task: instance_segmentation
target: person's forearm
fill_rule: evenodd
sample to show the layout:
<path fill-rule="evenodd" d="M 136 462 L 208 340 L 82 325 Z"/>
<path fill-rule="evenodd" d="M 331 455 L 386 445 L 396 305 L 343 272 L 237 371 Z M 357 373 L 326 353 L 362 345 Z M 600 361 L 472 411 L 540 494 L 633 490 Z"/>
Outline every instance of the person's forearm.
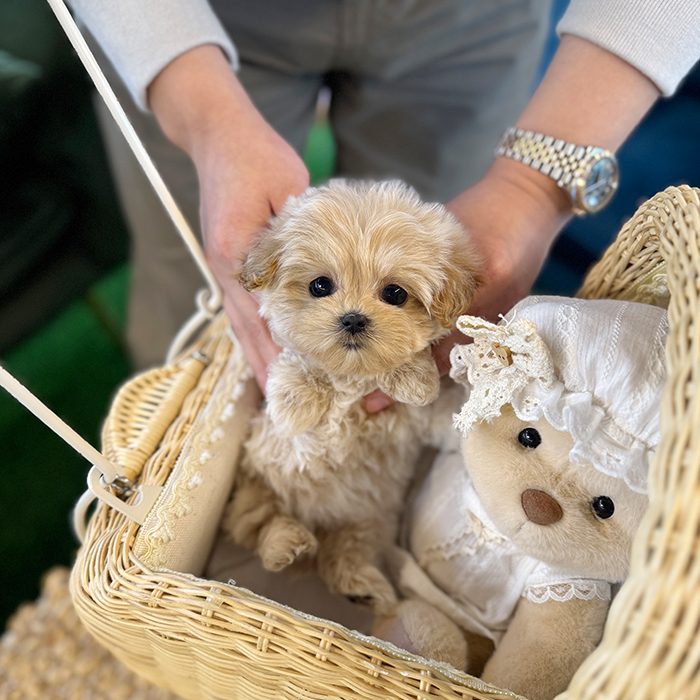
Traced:
<path fill-rule="evenodd" d="M 680 83 L 700 58 L 700 16 L 697 11 L 697 6 L 687 0 L 571 0 L 556 28 L 562 34 L 569 34 L 584 38 L 606 49 L 637 68 L 653 82 L 664 96 L 669 97 L 675 93 Z"/>
<path fill-rule="evenodd" d="M 215 45 L 203 45 L 183 54 L 174 60 L 160 72 L 148 87 L 149 104 L 163 131 L 170 140 L 188 153 L 196 160 L 197 150 L 208 137 L 239 121 L 243 117 L 259 119 L 258 114 L 221 50 Z"/>
<path fill-rule="evenodd" d="M 607 51 L 583 39 L 565 34 L 557 51 L 540 85 L 518 120 L 515 126 L 547 134 L 578 144 L 599 146 L 614 151 L 618 149 L 660 95 L 659 91 L 651 81 L 634 67 Z"/>
<path fill-rule="evenodd" d="M 528 293 L 555 238 L 573 214 L 571 198 L 553 179 L 518 161 L 500 155 L 496 159 L 482 180 L 449 203 L 448 207 L 477 241 L 485 263 L 484 284 L 474 305 L 475 312 L 493 320 Z M 565 36 L 541 84 L 517 121 L 516 126 L 586 146 L 595 146 L 617 150 L 658 97 L 659 91 L 644 75 L 612 54 L 585 40 L 572 36 Z"/>
<path fill-rule="evenodd" d="M 653 83 L 635 68 L 616 56 L 590 42 L 571 35 L 564 35 L 557 51 L 540 85 L 514 126 L 586 146 L 590 145 L 617 151 L 659 96 L 659 91 Z M 559 224 L 550 230 L 550 241 L 570 213 L 572 203 L 567 194 L 550 178 L 518 162 L 500 156 L 494 163 L 489 174 L 511 181 L 534 197 L 540 199 L 544 208 L 540 216 L 548 217 L 547 210 L 558 210 L 560 214 Z"/>

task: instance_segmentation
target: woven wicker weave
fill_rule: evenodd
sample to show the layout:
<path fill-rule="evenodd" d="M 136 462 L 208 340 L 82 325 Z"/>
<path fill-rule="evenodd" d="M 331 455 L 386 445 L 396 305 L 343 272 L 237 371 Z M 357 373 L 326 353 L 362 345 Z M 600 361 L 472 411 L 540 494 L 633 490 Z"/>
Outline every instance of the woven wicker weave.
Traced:
<path fill-rule="evenodd" d="M 409 699 L 515 697 L 448 668 L 410 655 L 328 621 L 315 619 L 236 587 L 175 572 L 149 570 L 132 551 L 140 527 L 101 504 L 91 519 L 86 540 L 72 573 L 71 586 L 76 609 L 87 628 L 123 662 L 144 677 L 187 698 L 294 699 L 305 698 Z M 700 695 L 700 640 L 696 641 L 700 614 L 700 514 L 700 438 L 697 382 L 700 370 L 698 278 L 700 274 L 700 190 L 673 187 L 643 205 L 587 279 L 582 296 L 628 298 L 666 304 L 665 264 L 668 268 L 669 322 L 668 381 L 662 407 L 662 441 L 650 474 L 651 507 L 635 542 L 631 575 L 614 602 L 602 644 L 578 672 L 565 696 L 567 700 L 606 698 L 697 700 Z M 141 473 L 141 483 L 164 484 L 187 437 L 187 433 L 220 378 L 227 356 L 235 350 L 220 318 L 193 347 L 211 359 Z M 109 421 L 105 444 L 118 441 L 108 432 L 121 422 Z M 112 412 L 124 409 L 118 400 Z"/>
<path fill-rule="evenodd" d="M 662 439 L 649 473 L 650 507 L 635 539 L 630 576 L 612 607 L 602 644 L 573 678 L 565 700 L 607 698 L 695 700 L 700 697 L 700 431 L 700 287 L 700 189 L 670 188 L 643 205 L 598 266 L 593 270 L 583 291 L 588 295 L 620 295 L 619 286 L 613 282 L 614 275 L 626 280 L 634 269 L 641 273 L 638 279 L 649 280 L 649 273 L 662 257 L 668 268 L 669 334 L 667 345 L 667 384 L 662 397 L 661 414 Z M 661 299 L 663 285 L 655 285 L 654 295 Z M 643 262 L 624 253 L 633 249 Z"/>
<path fill-rule="evenodd" d="M 197 383 L 205 366 L 203 361 L 194 356 L 178 366 L 164 367 L 144 374 L 121 388 L 113 402 L 113 409 L 108 416 L 102 431 L 103 437 L 102 452 L 110 461 L 124 466 L 127 478 L 132 479 L 139 474 L 143 465 L 156 449 L 167 429 L 175 419 L 185 398 Z"/>

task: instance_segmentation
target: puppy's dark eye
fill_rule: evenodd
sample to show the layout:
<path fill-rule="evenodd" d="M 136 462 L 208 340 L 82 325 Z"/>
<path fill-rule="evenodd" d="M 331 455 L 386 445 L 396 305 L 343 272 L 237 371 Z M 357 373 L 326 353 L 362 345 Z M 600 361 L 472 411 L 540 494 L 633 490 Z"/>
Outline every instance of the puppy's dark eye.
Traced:
<path fill-rule="evenodd" d="M 608 496 L 598 496 L 593 498 L 590 504 L 595 515 L 601 519 L 609 519 L 614 513 L 615 509 L 614 502 Z"/>
<path fill-rule="evenodd" d="M 404 305 L 408 297 L 408 293 L 401 287 L 395 284 L 389 284 L 382 290 L 381 295 L 382 300 L 388 304 L 398 306 Z"/>
<path fill-rule="evenodd" d="M 529 427 L 520 431 L 518 435 L 518 441 L 523 446 L 530 449 L 535 449 L 540 445 L 542 441 L 540 433 L 534 427 Z"/>
<path fill-rule="evenodd" d="M 325 297 L 331 295 L 336 290 L 332 280 L 325 276 L 321 276 L 311 281 L 308 289 L 312 297 Z"/>

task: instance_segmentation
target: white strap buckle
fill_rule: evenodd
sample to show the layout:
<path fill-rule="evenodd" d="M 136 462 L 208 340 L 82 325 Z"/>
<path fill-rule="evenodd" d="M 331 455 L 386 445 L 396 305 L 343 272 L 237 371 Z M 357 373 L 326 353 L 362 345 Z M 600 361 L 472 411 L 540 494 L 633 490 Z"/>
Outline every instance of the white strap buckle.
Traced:
<path fill-rule="evenodd" d="M 86 523 L 87 510 L 96 497 L 112 508 L 123 514 L 141 526 L 157 500 L 163 487 L 154 485 L 140 485 L 135 487 L 132 482 L 124 477 L 117 477 L 112 483 L 108 483 L 98 466 L 93 466 L 88 473 L 88 489 L 79 500 L 74 509 L 73 516 L 73 527 L 81 543 L 84 542 L 87 528 Z M 140 496 L 134 503 L 127 503 L 124 499 L 131 497 L 135 493 Z"/>

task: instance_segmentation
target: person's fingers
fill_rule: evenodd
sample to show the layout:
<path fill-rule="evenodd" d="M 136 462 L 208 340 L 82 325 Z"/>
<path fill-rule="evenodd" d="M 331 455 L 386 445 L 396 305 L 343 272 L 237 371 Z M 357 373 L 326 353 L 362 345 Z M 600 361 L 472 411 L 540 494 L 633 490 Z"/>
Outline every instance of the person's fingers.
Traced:
<path fill-rule="evenodd" d="M 252 296 L 240 288 L 233 299 L 229 294 L 224 297 L 224 307 L 231 322 L 232 328 L 253 371 L 259 387 L 264 395 L 267 378 L 267 367 L 277 356 L 281 350 L 274 342 L 264 321 L 258 314 L 258 305 Z"/>
<path fill-rule="evenodd" d="M 441 377 L 445 375 L 449 372 L 451 366 L 450 359 L 450 353 L 455 344 L 466 344 L 472 341 L 459 331 L 456 328 L 432 347 L 432 353 Z"/>
<path fill-rule="evenodd" d="M 379 389 L 377 389 L 363 398 L 364 409 L 369 413 L 376 413 L 395 403 L 395 400 L 383 392 Z"/>

